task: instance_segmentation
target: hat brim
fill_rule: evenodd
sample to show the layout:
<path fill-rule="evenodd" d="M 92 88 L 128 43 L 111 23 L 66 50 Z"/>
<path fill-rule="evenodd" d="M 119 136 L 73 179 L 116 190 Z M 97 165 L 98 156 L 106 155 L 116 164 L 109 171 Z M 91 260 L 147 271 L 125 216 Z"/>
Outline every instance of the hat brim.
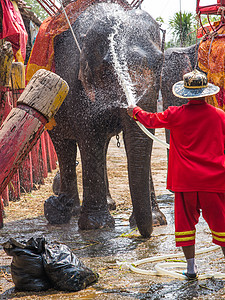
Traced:
<path fill-rule="evenodd" d="M 184 85 L 184 81 L 180 81 L 173 85 L 173 90 L 172 88 L 173 93 L 176 97 L 183 98 L 189 98 L 189 99 L 193 98 L 197 98 L 215 95 L 216 94 L 219 92 L 220 88 L 210 83 L 208 83 L 208 86 L 203 88 L 185 88 Z"/>

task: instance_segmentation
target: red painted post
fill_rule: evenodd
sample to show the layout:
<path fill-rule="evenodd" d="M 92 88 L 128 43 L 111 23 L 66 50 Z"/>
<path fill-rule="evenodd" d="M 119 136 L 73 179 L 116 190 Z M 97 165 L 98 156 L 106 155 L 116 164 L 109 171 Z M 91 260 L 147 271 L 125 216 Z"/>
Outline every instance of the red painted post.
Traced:
<path fill-rule="evenodd" d="M 68 85 L 57 74 L 44 70 L 38 70 L 30 81 L 22 94 L 18 100 L 18 106 L 13 108 L 0 128 L 0 196 L 27 155 L 31 150 L 44 130 L 45 125 L 55 114 L 68 93 Z M 3 210 L 1 206 L 0 211 L 1 219 Z"/>
<path fill-rule="evenodd" d="M 47 178 L 48 174 L 47 156 L 46 147 L 46 146 L 44 134 L 42 134 L 40 139 L 41 141 L 40 145 L 41 149 L 41 161 L 43 170 L 43 174 L 44 178 Z"/>
<path fill-rule="evenodd" d="M 32 156 L 30 151 L 29 153 L 23 162 L 19 170 L 20 184 L 20 188 L 21 192 L 25 193 L 26 192 L 31 192 L 33 188 L 33 182 L 32 165 Z"/>
<path fill-rule="evenodd" d="M 52 167 L 52 161 L 50 148 L 49 135 L 47 131 L 46 131 L 42 134 L 44 135 L 46 148 L 47 162 L 48 172 L 52 172 L 53 168 Z"/>
<path fill-rule="evenodd" d="M 10 92 L 9 87 L 6 87 L 0 86 L 0 125 L 2 124 L 11 110 L 12 109 L 12 105 L 10 95 L 11 95 Z M 2 194 L 3 203 L 7 206 L 9 203 L 8 204 L 9 199 L 9 195 L 8 193 L 9 191 L 7 186 L 6 188 Z"/>
<path fill-rule="evenodd" d="M 49 135 L 48 133 L 48 135 L 49 145 L 51 154 L 52 168 L 54 170 L 55 170 L 57 166 L 57 162 L 58 158 L 57 160 L 57 155 L 52 141 Z"/>
<path fill-rule="evenodd" d="M 8 185 L 9 200 L 12 201 L 18 201 L 20 198 L 20 185 L 19 170 L 17 170 L 17 171 L 13 176 Z"/>
<path fill-rule="evenodd" d="M 32 165 L 33 183 L 36 184 L 44 184 L 44 174 L 42 162 L 41 148 L 40 143 L 40 139 L 39 139 L 36 144 L 33 148 L 31 152 L 32 152 Z"/>
<path fill-rule="evenodd" d="M 1 196 L 2 196 L 4 206 L 8 206 L 9 204 L 9 199 L 8 186 L 7 186 L 4 191 L 3 191 Z"/>
<path fill-rule="evenodd" d="M 0 194 L 0 228 L 4 227 L 3 226 L 3 218 L 4 208 L 2 196 Z"/>

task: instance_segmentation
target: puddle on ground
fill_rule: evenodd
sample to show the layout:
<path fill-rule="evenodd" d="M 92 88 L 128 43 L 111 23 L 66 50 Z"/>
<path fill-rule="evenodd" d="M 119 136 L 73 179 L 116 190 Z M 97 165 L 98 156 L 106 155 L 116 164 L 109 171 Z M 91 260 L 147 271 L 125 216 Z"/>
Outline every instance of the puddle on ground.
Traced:
<path fill-rule="evenodd" d="M 129 225 L 129 217 L 131 213 L 129 209 L 122 213 L 113 213 L 115 220 L 115 228 L 89 231 L 79 231 L 77 224 L 77 218 L 73 218 L 69 224 L 54 226 L 48 224 L 44 217 L 40 217 L 32 219 L 25 219 L 18 221 L 5 223 L 4 227 L 0 233 L 0 244 L 4 243 L 11 237 L 20 240 L 26 241 L 32 237 L 36 238 L 44 236 L 47 241 L 58 242 L 68 245 L 82 262 L 100 275 L 98 282 L 84 290 L 75 293 L 61 292 L 52 289 L 45 292 L 35 293 L 16 292 L 10 274 L 10 269 L 11 257 L 7 256 L 0 246 L 0 292 L 2 292 L 0 299 L 77 299 L 123 299 L 127 300 L 132 299 L 215 299 L 219 299 L 225 297 L 224 280 L 209 279 L 193 282 L 188 282 L 168 277 L 150 276 L 134 273 L 129 270 L 126 266 L 120 266 L 117 262 L 129 262 L 158 255 L 170 254 L 182 251 L 175 247 L 174 234 L 173 194 L 163 195 L 158 197 L 158 201 L 160 208 L 167 218 L 168 225 L 159 227 L 155 227 L 151 239 L 146 239 L 142 238 L 137 230 L 132 230 Z M 197 257 L 197 262 L 199 266 L 199 272 L 223 272 L 224 259 L 220 250 L 217 250 L 212 253 L 207 253 Z M 208 227 L 204 220 L 201 217 L 197 230 L 197 249 L 211 246 L 211 236 Z M 153 268 L 155 265 L 142 265 L 143 268 Z"/>
<path fill-rule="evenodd" d="M 181 300 L 191 300 L 198 297 L 202 296 L 211 295 L 212 300 L 212 294 L 221 290 L 224 286 L 224 281 L 215 279 L 206 279 L 208 280 L 196 281 L 186 281 L 188 282 L 180 281 L 173 281 L 169 283 L 161 284 L 153 284 L 149 290 L 144 297 L 139 299 L 147 299 L 158 300 L 162 299 Z"/>

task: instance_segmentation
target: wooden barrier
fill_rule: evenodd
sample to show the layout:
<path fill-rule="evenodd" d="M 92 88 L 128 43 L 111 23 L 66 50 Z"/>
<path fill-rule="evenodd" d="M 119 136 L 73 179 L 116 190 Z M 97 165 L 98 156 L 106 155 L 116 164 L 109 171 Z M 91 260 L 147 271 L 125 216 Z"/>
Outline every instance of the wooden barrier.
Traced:
<path fill-rule="evenodd" d="M 25 87 L 25 71 L 24 64 L 20 62 L 13 62 L 11 67 L 10 86 L 11 92 L 10 92 L 12 107 L 16 107 L 17 106 L 17 102 Z M 33 178 L 26 179 L 25 181 L 24 176 L 20 174 L 20 170 L 17 170 L 17 172 L 13 177 L 9 184 L 8 191 L 9 189 L 9 200 L 12 201 L 16 201 L 20 199 L 21 194 L 21 190 L 25 191 L 24 184 L 24 182 L 28 183 L 25 186 L 29 186 L 33 187 L 33 182 L 29 183 L 28 180 Z M 21 165 L 21 170 L 25 170 L 27 174 L 27 167 L 29 166 L 25 166 Z M 27 158 L 25 161 L 26 162 Z"/>
<path fill-rule="evenodd" d="M 57 75 L 49 71 L 43 70 L 39 70 L 32 78 L 21 95 L 17 102 L 17 107 L 13 108 L 0 128 L 0 196 L 27 155 L 31 150 L 44 130 L 44 126 L 55 114 L 68 93 L 68 85 Z M 2 218 L 2 208 L 0 214 Z"/>

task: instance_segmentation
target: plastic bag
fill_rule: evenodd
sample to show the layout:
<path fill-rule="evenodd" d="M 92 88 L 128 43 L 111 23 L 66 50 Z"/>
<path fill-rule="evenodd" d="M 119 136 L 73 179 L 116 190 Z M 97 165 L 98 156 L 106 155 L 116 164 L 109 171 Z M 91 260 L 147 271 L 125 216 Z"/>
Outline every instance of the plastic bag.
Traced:
<path fill-rule="evenodd" d="M 45 248 L 45 242 L 44 238 L 38 238 L 35 240 L 32 238 L 26 242 L 18 242 L 11 238 L 9 241 L 3 244 L 3 248 L 7 255 L 14 257 L 11 264 L 11 271 L 12 279 L 15 285 L 16 289 L 24 291 L 40 291 L 49 289 L 51 286 L 50 281 L 47 276 L 44 269 L 43 260 L 42 254 Z"/>
<path fill-rule="evenodd" d="M 66 245 L 58 244 L 51 246 L 47 246 L 44 255 L 43 253 L 44 261 L 44 267 L 47 274 L 55 288 L 60 290 L 73 291 L 77 291 L 85 288 L 89 285 L 97 281 L 98 279 L 98 274 L 93 272 L 93 271 L 86 267 Z"/>
<path fill-rule="evenodd" d="M 98 279 L 98 274 L 86 267 L 66 245 L 58 244 L 47 245 L 44 238 L 38 238 L 36 240 L 32 238 L 26 242 L 18 242 L 13 239 L 9 239 L 9 241 L 3 244 L 3 248 L 7 255 L 14 257 L 11 264 L 11 273 L 16 289 L 24 291 L 39 291 L 46 290 L 49 288 L 54 287 L 59 290 L 73 291 L 77 291 L 85 288 L 92 283 L 96 282 Z"/>

